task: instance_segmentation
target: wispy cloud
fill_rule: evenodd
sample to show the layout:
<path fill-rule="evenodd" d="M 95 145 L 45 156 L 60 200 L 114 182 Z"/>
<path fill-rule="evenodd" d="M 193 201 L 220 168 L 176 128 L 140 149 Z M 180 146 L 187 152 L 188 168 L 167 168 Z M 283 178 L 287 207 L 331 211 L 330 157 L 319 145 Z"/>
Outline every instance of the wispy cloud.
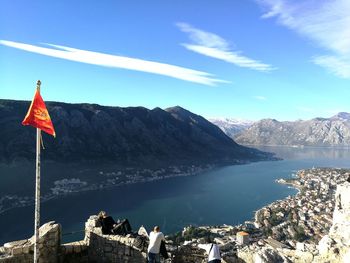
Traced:
<path fill-rule="evenodd" d="M 347 57 L 342 58 L 341 56 L 331 56 L 325 55 L 327 56 L 316 56 L 313 60 L 314 63 L 323 67 L 335 75 L 340 77 L 350 79 L 350 59 L 346 58 Z"/>
<path fill-rule="evenodd" d="M 241 51 L 235 51 L 231 50 L 229 43 L 221 37 L 215 34 L 198 29 L 186 23 L 176 23 L 177 27 L 182 31 L 188 34 L 193 43 L 191 44 L 181 44 L 187 49 L 203 55 L 221 60 L 230 63 L 234 64 L 240 67 L 244 67 L 260 71 L 267 72 L 275 69 L 271 65 L 263 63 L 257 60 L 252 59 L 245 56 L 241 55 Z"/>
<path fill-rule="evenodd" d="M 196 83 L 214 86 L 218 83 L 227 83 L 227 81 L 214 78 L 212 74 L 200 71 L 182 67 L 169 64 L 122 56 L 119 56 L 84 50 L 50 44 L 45 44 L 53 48 L 43 47 L 27 44 L 4 40 L 0 40 L 0 44 L 11 47 L 31 52 L 53 57 L 79 62 L 84 63 L 107 67 L 118 68 L 139 71 L 161 75 Z"/>
<path fill-rule="evenodd" d="M 263 101 L 267 100 L 268 99 L 264 96 L 254 96 L 255 99 Z"/>
<path fill-rule="evenodd" d="M 331 52 L 331 54 L 313 57 L 313 62 L 318 65 L 322 66 L 339 77 L 346 78 L 350 78 L 350 73 L 349 69 L 350 63 L 350 0 L 327 0 L 323 1 L 313 0 L 298 1 L 290 0 L 255 0 L 267 9 L 266 13 L 261 17 L 266 18 L 276 17 L 279 23 L 295 31 L 311 40 L 317 45 Z M 343 69 L 344 65 L 347 70 Z"/>

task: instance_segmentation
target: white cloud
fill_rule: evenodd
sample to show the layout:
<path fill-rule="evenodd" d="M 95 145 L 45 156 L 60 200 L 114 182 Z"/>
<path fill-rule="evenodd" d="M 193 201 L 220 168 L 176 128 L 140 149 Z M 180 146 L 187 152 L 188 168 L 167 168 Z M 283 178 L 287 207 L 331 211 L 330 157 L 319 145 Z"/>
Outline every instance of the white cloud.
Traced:
<path fill-rule="evenodd" d="M 226 62 L 234 64 L 240 67 L 244 67 L 256 70 L 261 71 L 267 72 L 275 69 L 271 65 L 263 63 L 259 61 L 243 56 L 240 51 L 232 51 L 229 44 L 226 40 L 215 34 L 208 32 L 195 28 L 188 24 L 184 23 L 176 23 L 180 30 L 188 34 L 190 38 L 195 44 L 181 44 L 187 49 L 203 55 L 225 61 Z"/>
<path fill-rule="evenodd" d="M 260 100 L 267 100 L 267 98 L 263 96 L 254 96 L 255 99 Z"/>
<path fill-rule="evenodd" d="M 329 51 L 333 55 L 321 56 L 312 60 L 317 64 L 324 67 L 331 72 L 342 78 L 350 78 L 349 74 L 340 70 L 339 64 L 348 68 L 350 64 L 350 0 L 324 0 L 326 1 L 312 0 L 299 1 L 291 0 L 258 0 L 256 1 L 265 7 L 268 11 L 261 17 L 266 18 L 276 17 L 279 23 L 297 32 L 307 38 L 311 40 L 317 45 Z"/>
<path fill-rule="evenodd" d="M 226 40 L 215 34 L 197 29 L 186 23 L 177 23 L 176 25 L 178 26 L 180 30 L 186 33 L 188 33 L 190 38 L 193 42 L 198 44 L 202 46 L 220 49 L 221 50 L 229 50 L 229 45 Z"/>
<path fill-rule="evenodd" d="M 50 44 L 46 44 L 54 48 L 46 48 L 33 45 L 4 40 L 0 40 L 0 44 L 11 47 L 31 52 L 53 57 L 79 62 L 96 65 L 107 67 L 127 69 L 162 75 L 187 81 L 202 84 L 213 86 L 218 83 L 227 83 L 227 81 L 213 78 L 212 74 L 187 68 L 164 63 L 157 62 L 122 56 L 111 55 L 97 52 L 83 50 L 62 46 Z"/>
<path fill-rule="evenodd" d="M 339 56 L 330 56 L 326 55 L 328 56 L 316 56 L 313 60 L 314 63 L 323 67 L 335 75 L 342 78 L 349 78 L 350 80 L 350 59 L 343 58 Z"/>

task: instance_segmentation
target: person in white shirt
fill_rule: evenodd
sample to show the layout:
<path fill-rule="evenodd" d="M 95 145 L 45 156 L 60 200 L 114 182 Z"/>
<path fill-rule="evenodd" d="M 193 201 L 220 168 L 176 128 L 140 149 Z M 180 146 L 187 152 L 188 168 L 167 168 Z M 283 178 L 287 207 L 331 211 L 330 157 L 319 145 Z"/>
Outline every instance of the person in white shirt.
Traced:
<path fill-rule="evenodd" d="M 208 263 L 219 263 L 221 262 L 221 258 L 219 246 L 217 244 L 213 243 L 210 242 L 210 240 L 206 241 L 209 243 L 205 244 L 198 244 L 198 247 L 205 250 L 208 255 Z"/>
<path fill-rule="evenodd" d="M 161 241 L 164 240 L 165 242 L 165 238 L 164 235 L 160 230 L 159 226 L 155 226 L 153 231 L 150 232 L 149 239 L 148 253 L 148 262 L 151 263 L 160 263 L 160 254 L 159 256 Z"/>

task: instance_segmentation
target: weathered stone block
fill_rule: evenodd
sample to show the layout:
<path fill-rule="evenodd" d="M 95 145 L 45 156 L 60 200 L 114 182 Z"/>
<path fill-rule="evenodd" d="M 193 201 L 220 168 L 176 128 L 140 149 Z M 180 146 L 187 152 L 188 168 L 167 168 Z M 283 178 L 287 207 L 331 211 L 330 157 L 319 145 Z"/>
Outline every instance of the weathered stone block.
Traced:
<path fill-rule="evenodd" d="M 23 248 L 20 246 L 12 248 L 12 255 L 18 255 L 23 253 Z"/>
<path fill-rule="evenodd" d="M 65 248 L 67 248 L 67 252 L 69 253 L 73 253 L 74 251 L 74 246 L 73 245 L 69 245 Z"/>
<path fill-rule="evenodd" d="M 4 244 L 4 248 L 10 248 L 18 246 L 22 246 L 28 243 L 28 240 L 26 239 L 24 240 L 15 241 L 9 242 Z"/>
<path fill-rule="evenodd" d="M 30 246 L 26 245 L 28 246 L 23 246 L 22 249 L 23 249 L 23 253 L 27 253 L 26 254 L 30 252 Z"/>
<path fill-rule="evenodd" d="M 106 245 L 108 246 L 105 246 L 104 251 L 107 252 L 111 252 L 113 249 L 114 248 L 110 245 Z"/>
<path fill-rule="evenodd" d="M 45 245 L 47 246 L 54 247 L 58 245 L 57 243 L 57 239 L 55 240 L 56 239 L 52 239 L 48 241 L 47 241 Z"/>

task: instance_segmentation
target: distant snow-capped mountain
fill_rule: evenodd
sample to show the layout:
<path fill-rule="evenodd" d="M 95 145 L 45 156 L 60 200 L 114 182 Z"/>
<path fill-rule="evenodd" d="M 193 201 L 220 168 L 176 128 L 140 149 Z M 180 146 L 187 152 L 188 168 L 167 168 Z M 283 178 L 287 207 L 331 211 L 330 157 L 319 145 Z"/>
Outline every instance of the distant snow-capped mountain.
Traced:
<path fill-rule="evenodd" d="M 254 121 L 240 119 L 230 118 L 210 118 L 209 121 L 216 125 L 225 133 L 230 137 L 232 138 L 236 135 L 242 132 L 247 129 L 251 126 L 253 125 Z"/>
<path fill-rule="evenodd" d="M 278 121 L 274 119 L 263 119 L 259 121 L 253 121 L 230 118 L 210 118 L 209 121 L 216 125 L 225 133 L 235 141 L 240 144 L 247 145 L 275 145 L 298 146 L 331 146 L 350 147 L 350 113 L 344 112 L 339 112 L 339 113 L 329 118 L 322 118 L 320 117 L 309 120 L 283 121 Z"/>
<path fill-rule="evenodd" d="M 350 113 L 344 112 L 339 112 L 339 113 L 330 118 L 331 119 L 335 120 L 336 119 L 341 120 L 350 121 Z"/>
<path fill-rule="evenodd" d="M 342 146 L 350 147 L 350 113 L 341 112 L 329 118 L 316 118 L 309 120 L 285 121 L 278 121 L 274 119 L 264 119 L 256 122 L 247 129 L 233 137 L 236 142 L 245 145 L 277 145 L 300 146 Z"/>

